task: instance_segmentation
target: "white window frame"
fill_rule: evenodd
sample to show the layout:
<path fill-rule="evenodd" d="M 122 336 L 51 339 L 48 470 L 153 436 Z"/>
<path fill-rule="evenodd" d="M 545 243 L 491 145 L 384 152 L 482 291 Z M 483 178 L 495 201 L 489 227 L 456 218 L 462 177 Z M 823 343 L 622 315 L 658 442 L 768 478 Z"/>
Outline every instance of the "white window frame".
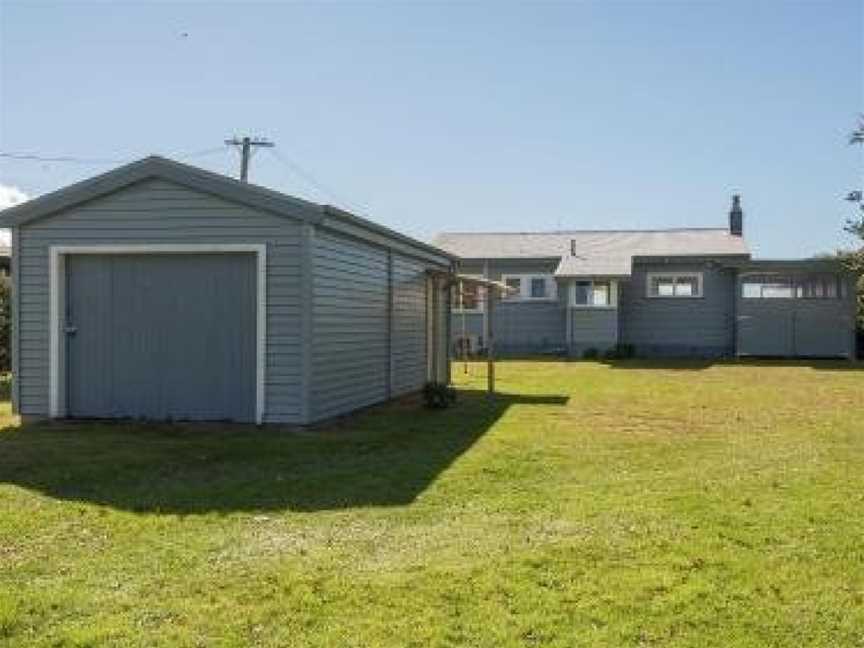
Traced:
<path fill-rule="evenodd" d="M 700 272 L 648 272 L 646 279 L 646 294 L 649 299 L 698 299 L 704 297 L 704 273 Z M 679 279 L 691 279 L 696 278 L 698 283 L 698 290 L 696 294 L 688 295 L 661 295 L 652 293 L 652 283 L 654 279 L 660 277 L 673 279 L 673 286 L 677 284 Z"/>
<path fill-rule="evenodd" d="M 580 309 L 592 309 L 596 310 L 611 309 L 616 309 L 618 306 L 618 281 L 610 279 L 594 279 L 581 278 L 574 279 L 570 282 L 568 294 L 568 304 L 571 308 Z M 596 305 L 592 303 L 584 304 L 576 304 L 576 291 L 577 283 L 590 283 L 589 294 L 593 295 L 594 284 L 608 284 L 609 288 L 609 303 L 606 305 Z"/>
<path fill-rule="evenodd" d="M 557 292 L 557 284 L 552 274 L 541 274 L 535 273 L 531 274 L 512 273 L 510 274 L 501 274 L 501 282 L 506 284 L 509 279 L 520 279 L 520 292 L 518 295 L 514 293 L 509 293 L 504 297 L 504 301 L 511 302 L 552 302 L 557 301 L 558 297 Z M 542 297 L 531 297 L 531 287 L 532 281 L 537 279 L 543 279 L 546 289 L 546 294 Z"/>
<path fill-rule="evenodd" d="M 262 424 L 265 410 L 266 359 L 267 263 L 267 244 L 150 244 L 110 245 L 58 245 L 49 247 L 49 412 L 50 418 L 58 418 L 66 414 L 60 411 L 60 380 L 61 328 L 61 287 L 65 285 L 65 256 L 76 254 L 101 255 L 113 254 L 203 254 L 226 253 L 253 253 L 256 257 L 256 326 L 256 391 L 255 418 L 256 424 Z"/>
<path fill-rule="evenodd" d="M 477 308 L 462 308 L 455 305 L 451 306 L 451 312 L 455 314 L 481 314 L 485 312 L 485 301 L 486 297 L 485 293 L 486 287 L 479 285 L 477 286 L 478 298 Z M 461 282 L 457 280 L 454 285 L 455 290 L 454 295 L 456 304 L 461 304 Z M 479 279 L 485 279 L 484 275 L 467 275 L 466 273 L 465 277 Z"/>

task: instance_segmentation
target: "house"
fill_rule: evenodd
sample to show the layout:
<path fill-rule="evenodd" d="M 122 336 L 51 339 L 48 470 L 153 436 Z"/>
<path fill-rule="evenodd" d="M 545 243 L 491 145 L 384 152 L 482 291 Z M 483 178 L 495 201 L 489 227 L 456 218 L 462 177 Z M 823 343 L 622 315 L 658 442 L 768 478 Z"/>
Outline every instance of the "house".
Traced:
<path fill-rule="evenodd" d="M 460 273 L 500 280 L 512 289 L 510 296 L 496 306 L 492 333 L 497 353 L 566 353 L 579 355 L 590 349 L 602 352 L 624 345 L 640 356 L 726 357 L 730 356 L 855 357 L 854 321 L 855 303 L 854 281 L 837 262 L 822 260 L 764 261 L 753 260 L 743 234 L 744 219 L 738 196 L 734 197 L 727 227 L 634 231 L 579 231 L 504 233 L 441 233 L 432 243 L 460 258 Z M 483 350 L 490 334 L 484 300 L 476 287 L 466 287 L 454 297 L 451 331 L 454 350 Z"/>
<path fill-rule="evenodd" d="M 12 228 L 14 409 L 25 418 L 59 417 L 209 420 L 306 424 L 420 389 L 427 380 L 447 381 L 448 284 L 453 255 L 336 208 L 308 202 L 159 157 L 150 157 L 1 212 L 0 227 Z"/>

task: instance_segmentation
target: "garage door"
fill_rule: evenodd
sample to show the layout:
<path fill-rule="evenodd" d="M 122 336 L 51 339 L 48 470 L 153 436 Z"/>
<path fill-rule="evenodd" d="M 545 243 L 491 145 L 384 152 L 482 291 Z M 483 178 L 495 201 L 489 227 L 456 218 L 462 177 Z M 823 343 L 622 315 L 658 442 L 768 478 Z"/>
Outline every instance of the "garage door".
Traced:
<path fill-rule="evenodd" d="M 71 417 L 255 421 L 256 336 L 256 286 L 255 257 L 251 254 L 228 254 L 69 255 L 66 260 L 66 409 Z"/>
<path fill-rule="evenodd" d="M 852 353 L 851 316 L 847 313 L 843 302 L 787 300 L 775 303 L 767 300 L 761 303 L 747 303 L 742 308 L 742 312 L 738 317 L 738 353 L 742 355 L 788 357 L 807 357 L 816 358 L 849 357 Z"/>

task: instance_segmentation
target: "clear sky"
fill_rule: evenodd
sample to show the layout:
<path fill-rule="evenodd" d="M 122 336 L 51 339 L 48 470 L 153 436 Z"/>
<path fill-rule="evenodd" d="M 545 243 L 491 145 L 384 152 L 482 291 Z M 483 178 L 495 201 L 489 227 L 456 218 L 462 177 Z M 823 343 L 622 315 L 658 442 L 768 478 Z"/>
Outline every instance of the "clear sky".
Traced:
<path fill-rule="evenodd" d="M 440 230 L 517 230 L 725 226 L 731 193 L 741 192 L 748 240 L 762 257 L 795 257 L 831 250 L 850 241 L 840 231 L 848 211 L 841 196 L 862 183 L 862 157 L 845 142 L 864 103 L 863 2 L 606 2 L 553 4 L 239 3 L 22 3 L 0 2 L 0 151 L 114 160 L 159 153 L 169 155 L 212 149 L 233 133 L 268 136 L 287 165 L 263 150 L 252 160 L 252 181 L 317 201 L 336 203 L 425 240 Z M 34 196 L 110 168 L 112 164 L 44 163 L 0 160 L 0 183 Z M 187 160 L 218 172 L 236 173 L 237 154 L 224 149 Z"/>

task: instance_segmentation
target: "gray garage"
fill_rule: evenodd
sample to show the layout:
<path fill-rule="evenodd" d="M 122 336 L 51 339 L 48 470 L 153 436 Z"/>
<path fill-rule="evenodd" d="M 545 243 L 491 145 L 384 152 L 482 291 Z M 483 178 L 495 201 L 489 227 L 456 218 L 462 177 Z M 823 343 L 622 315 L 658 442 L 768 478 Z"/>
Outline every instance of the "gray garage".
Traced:
<path fill-rule="evenodd" d="M 308 202 L 154 156 L 2 212 L 0 226 L 12 228 L 14 309 L 13 324 L 13 407 L 24 417 L 126 418 L 291 423 L 310 423 L 420 389 L 427 380 L 447 380 L 448 278 L 454 259 L 440 250 L 333 207 Z"/>
<path fill-rule="evenodd" d="M 844 271 L 835 260 L 804 260 L 800 261 L 749 261 L 738 268 L 736 298 L 736 344 L 738 356 L 825 358 L 855 358 L 855 321 L 856 305 L 854 277 Z"/>

